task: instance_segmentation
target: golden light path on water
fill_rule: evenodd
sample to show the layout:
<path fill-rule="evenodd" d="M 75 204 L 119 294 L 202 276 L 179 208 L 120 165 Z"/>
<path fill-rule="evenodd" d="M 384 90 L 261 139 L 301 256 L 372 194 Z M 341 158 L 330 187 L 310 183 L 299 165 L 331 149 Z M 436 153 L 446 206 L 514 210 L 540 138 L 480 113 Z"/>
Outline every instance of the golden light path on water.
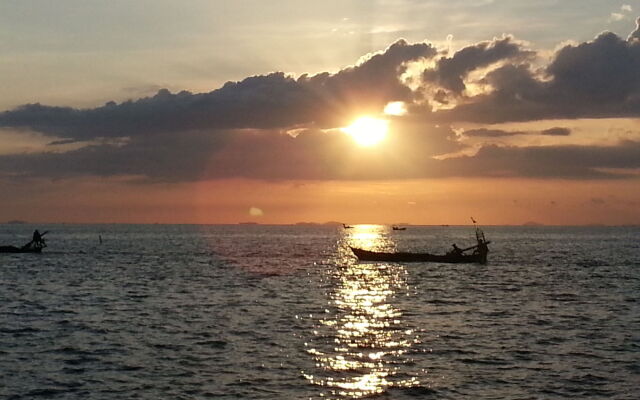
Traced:
<path fill-rule="evenodd" d="M 316 373 L 305 372 L 306 379 L 328 390 L 320 396 L 331 398 L 359 398 L 383 392 L 391 387 L 410 387 L 419 385 L 418 377 L 403 373 L 399 378 L 398 369 L 408 362 L 407 353 L 418 339 L 412 330 L 402 328 L 402 312 L 394 306 L 393 302 L 398 290 L 406 287 L 406 269 L 400 264 L 359 263 L 352 255 L 348 246 L 370 249 L 393 249 L 394 245 L 384 233 L 389 228 L 373 225 L 359 225 L 346 230 L 339 247 L 336 267 L 328 270 L 329 280 L 334 286 L 328 290 L 329 304 L 324 317 L 315 323 L 312 341 L 306 343 L 307 351 L 316 362 Z"/>

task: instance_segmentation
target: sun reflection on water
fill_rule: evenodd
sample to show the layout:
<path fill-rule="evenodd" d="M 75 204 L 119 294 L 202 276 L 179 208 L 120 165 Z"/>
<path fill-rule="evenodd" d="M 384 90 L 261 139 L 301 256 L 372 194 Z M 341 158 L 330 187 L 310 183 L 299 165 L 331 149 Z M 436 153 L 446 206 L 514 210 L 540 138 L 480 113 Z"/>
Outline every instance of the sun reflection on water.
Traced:
<path fill-rule="evenodd" d="M 385 227 L 373 225 L 359 225 L 344 233 L 335 268 L 329 268 L 327 272 L 331 287 L 329 291 L 329 307 L 325 312 L 325 317 L 317 321 L 314 328 L 314 337 L 306 345 L 306 351 L 316 361 L 316 374 L 305 373 L 306 378 L 314 384 L 327 388 L 328 392 L 320 396 L 327 398 L 359 398 L 385 392 L 389 387 L 410 387 L 420 385 L 418 378 L 402 371 L 402 366 L 410 361 L 408 354 L 413 344 L 418 341 L 413 331 L 403 327 L 402 313 L 393 303 L 399 289 L 406 288 L 406 269 L 400 264 L 358 263 L 350 254 L 349 246 L 371 249 L 393 249 L 394 245 L 388 238 L 388 233 Z"/>
<path fill-rule="evenodd" d="M 394 243 L 388 238 L 388 227 L 377 225 L 357 225 L 347 232 L 343 240 L 348 246 L 363 248 L 369 250 L 393 250 L 395 247 Z M 341 255 L 345 258 L 349 258 L 349 252 L 345 255 Z"/>

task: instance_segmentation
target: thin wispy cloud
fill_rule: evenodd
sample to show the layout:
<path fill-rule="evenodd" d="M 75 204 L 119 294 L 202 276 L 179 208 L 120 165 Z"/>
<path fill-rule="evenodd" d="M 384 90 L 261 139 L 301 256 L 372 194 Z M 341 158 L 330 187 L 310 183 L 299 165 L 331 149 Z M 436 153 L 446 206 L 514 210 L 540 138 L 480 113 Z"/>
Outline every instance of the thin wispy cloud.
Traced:
<path fill-rule="evenodd" d="M 625 17 L 625 15 L 621 13 L 613 12 L 615 13 L 611 13 L 610 18 L 611 21 L 620 21 L 624 19 Z"/>

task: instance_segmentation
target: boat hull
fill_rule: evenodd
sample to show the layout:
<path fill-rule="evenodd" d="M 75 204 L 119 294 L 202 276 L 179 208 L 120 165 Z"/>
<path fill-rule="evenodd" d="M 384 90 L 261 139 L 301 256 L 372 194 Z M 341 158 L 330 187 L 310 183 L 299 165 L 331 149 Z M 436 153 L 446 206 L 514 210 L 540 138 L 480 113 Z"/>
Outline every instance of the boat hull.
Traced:
<path fill-rule="evenodd" d="M 20 248 L 21 247 L 9 246 L 0 246 L 0 253 L 41 253 L 42 249 L 42 248 L 38 247 Z"/>
<path fill-rule="evenodd" d="M 487 254 L 480 253 L 466 254 L 455 254 L 439 255 L 427 253 L 419 253 L 397 252 L 393 253 L 377 252 L 351 247 L 351 249 L 358 259 L 362 261 L 404 262 L 426 262 L 449 263 L 475 263 L 486 264 L 487 260 Z"/>

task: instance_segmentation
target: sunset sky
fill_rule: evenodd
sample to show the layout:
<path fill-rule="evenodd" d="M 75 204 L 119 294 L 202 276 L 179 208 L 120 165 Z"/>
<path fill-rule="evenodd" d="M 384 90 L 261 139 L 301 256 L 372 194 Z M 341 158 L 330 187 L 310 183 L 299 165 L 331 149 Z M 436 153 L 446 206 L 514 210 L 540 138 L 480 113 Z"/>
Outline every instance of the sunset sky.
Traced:
<path fill-rule="evenodd" d="M 640 1 L 573 0 L 372 0 L 280 1 L 60 0 L 55 2 L 24 0 L 0 4 L 0 221 L 175 223 L 280 223 L 340 221 L 354 223 L 467 224 L 471 215 L 485 224 L 519 224 L 531 221 L 548 224 L 640 224 Z"/>

